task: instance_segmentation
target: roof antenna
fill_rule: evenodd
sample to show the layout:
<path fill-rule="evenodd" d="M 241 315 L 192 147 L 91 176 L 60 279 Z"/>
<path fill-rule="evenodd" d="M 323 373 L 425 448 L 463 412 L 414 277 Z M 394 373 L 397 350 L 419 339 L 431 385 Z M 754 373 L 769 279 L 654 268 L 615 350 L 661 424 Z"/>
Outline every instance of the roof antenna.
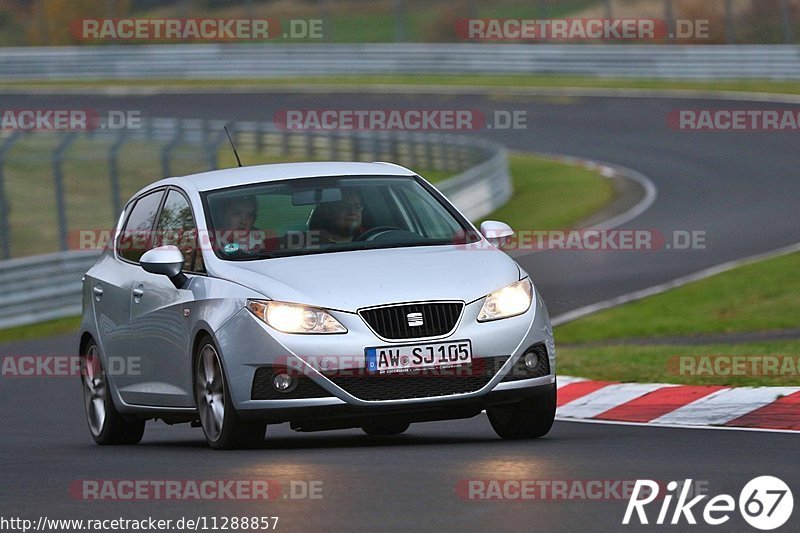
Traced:
<path fill-rule="evenodd" d="M 224 128 L 225 131 L 229 141 L 231 145 L 239 167 L 243 166 L 234 143 L 232 139 L 228 130 L 227 125 L 225 125 Z"/>

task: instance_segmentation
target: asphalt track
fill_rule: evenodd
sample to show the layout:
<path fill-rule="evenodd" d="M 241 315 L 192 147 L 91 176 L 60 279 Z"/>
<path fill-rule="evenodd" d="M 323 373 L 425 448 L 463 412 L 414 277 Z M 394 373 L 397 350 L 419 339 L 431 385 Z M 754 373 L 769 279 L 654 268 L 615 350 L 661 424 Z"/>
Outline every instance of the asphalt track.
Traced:
<path fill-rule="evenodd" d="M 558 422 L 549 437 L 533 442 L 504 442 L 496 438 L 484 416 L 462 421 L 419 424 L 404 435 L 375 441 L 354 430 L 300 435 L 283 426 L 270 429 L 263 450 L 219 453 L 206 449 L 199 429 L 149 424 L 143 443 L 138 447 L 100 448 L 93 445 L 85 426 L 78 384 L 74 379 L 4 379 L 0 391 L 6 430 L 0 440 L 3 480 L 0 496 L 2 516 L 80 518 L 280 515 L 279 529 L 478 530 L 612 531 L 620 528 L 626 501 L 464 501 L 454 490 L 461 479 L 603 480 L 700 480 L 708 483 L 710 494 L 737 494 L 748 480 L 761 475 L 778 475 L 800 496 L 800 469 L 796 463 L 798 436 L 789 434 L 637 427 Z M 665 118 L 669 111 L 681 108 L 761 109 L 792 106 L 729 101 L 603 97 L 397 95 L 244 93 L 141 96 L 43 95 L 2 95 L 4 109 L 48 107 L 143 110 L 144 115 L 269 120 L 280 109 L 353 109 L 426 108 L 527 110 L 527 130 L 475 132 L 519 150 L 560 153 L 605 161 L 637 170 L 651 178 L 659 192 L 654 205 L 624 228 L 657 230 L 668 236 L 674 231 L 706 231 L 705 250 L 617 251 L 554 251 L 518 256 L 518 260 L 532 275 L 554 315 L 676 278 L 721 263 L 798 242 L 797 202 L 800 196 L 796 133 L 686 133 L 668 129 Z M 94 502 L 72 499 L 67 490 L 71 482 L 82 479 L 237 479 L 251 477 L 274 479 L 286 485 L 291 480 L 318 480 L 323 482 L 322 500 L 258 502 Z M 76 339 L 66 337 L 4 345 L 1 354 L 73 354 Z M 747 530 L 747 526 L 735 512 L 724 530 Z M 784 530 L 797 530 L 800 514 L 797 510 Z M 685 524 L 677 529 L 704 530 Z"/>

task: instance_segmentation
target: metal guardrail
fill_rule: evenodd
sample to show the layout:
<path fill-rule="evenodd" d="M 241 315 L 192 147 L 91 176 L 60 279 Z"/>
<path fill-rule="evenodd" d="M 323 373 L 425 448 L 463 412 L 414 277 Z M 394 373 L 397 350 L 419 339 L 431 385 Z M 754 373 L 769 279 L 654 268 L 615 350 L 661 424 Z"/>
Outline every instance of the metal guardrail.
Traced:
<path fill-rule="evenodd" d="M 96 260 L 99 254 L 82 251 L 71 251 L 58 253 L 27 257 L 0 262 L 0 327 L 11 327 L 19 325 L 31 324 L 58 318 L 79 315 L 81 311 L 81 278 Z"/>
<path fill-rule="evenodd" d="M 430 133 L 388 132 L 299 132 L 278 130 L 271 123 L 239 122 L 228 125 L 241 152 L 248 149 L 298 155 L 310 159 L 338 159 L 362 161 L 388 160 L 414 168 L 441 169 L 461 173 L 438 184 L 438 188 L 446 195 L 471 219 L 481 218 L 508 201 L 513 192 L 506 149 L 499 145 L 471 137 Z M 97 252 L 78 250 L 66 250 L 58 253 L 0 261 L 0 328 L 30 324 L 50 319 L 78 315 L 81 309 L 81 277 L 97 258 Z M 141 129 L 127 131 L 124 136 L 126 141 L 145 139 L 162 143 L 162 166 L 165 175 L 170 175 L 170 153 L 180 143 L 195 144 L 205 149 L 208 168 L 217 168 L 216 154 L 221 144 L 228 141 L 219 135 L 222 125 L 219 121 L 154 119 L 144 121 Z M 80 135 L 91 135 L 94 141 L 108 144 L 110 154 L 119 149 L 120 132 L 96 131 Z M 63 248 L 67 247 L 63 196 L 56 198 L 61 223 L 59 240 Z M 112 191 L 120 191 L 114 158 L 109 155 L 109 171 Z M 0 212 L 0 219 L 7 215 L 8 210 L 3 208 Z M 3 227 L 8 228 L 7 221 L 1 221 Z M 0 160 L 0 177 L 4 160 Z"/>
<path fill-rule="evenodd" d="M 0 78 L 8 80 L 91 80 L 265 78 L 296 76 L 363 74 L 551 74 L 615 77 L 678 78 L 689 79 L 757 78 L 779 80 L 800 78 L 800 45 L 549 45 L 468 43 L 434 44 L 409 43 L 341 44 L 241 44 L 141 45 L 0 48 Z"/>

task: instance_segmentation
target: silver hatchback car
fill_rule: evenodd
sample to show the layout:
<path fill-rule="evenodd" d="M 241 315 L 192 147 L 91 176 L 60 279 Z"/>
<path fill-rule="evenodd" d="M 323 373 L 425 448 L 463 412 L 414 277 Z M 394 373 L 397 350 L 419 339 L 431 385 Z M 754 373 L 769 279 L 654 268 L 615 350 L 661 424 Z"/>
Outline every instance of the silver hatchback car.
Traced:
<path fill-rule="evenodd" d="M 502 438 L 534 438 L 546 434 L 552 426 L 556 407 L 555 346 L 547 310 L 526 272 L 497 247 L 514 233 L 505 223 L 485 222 L 479 231 L 431 184 L 408 169 L 387 163 L 295 163 L 229 169 L 158 181 L 136 193 L 123 210 L 113 239 L 84 279 L 80 352 L 84 365 L 82 380 L 88 426 L 98 444 L 134 444 L 141 440 L 147 419 L 201 426 L 209 446 L 220 449 L 255 446 L 263 441 L 267 425 L 288 422 L 298 432 L 361 427 L 369 435 L 399 435 L 415 422 L 473 417 L 485 410 L 493 428 Z"/>

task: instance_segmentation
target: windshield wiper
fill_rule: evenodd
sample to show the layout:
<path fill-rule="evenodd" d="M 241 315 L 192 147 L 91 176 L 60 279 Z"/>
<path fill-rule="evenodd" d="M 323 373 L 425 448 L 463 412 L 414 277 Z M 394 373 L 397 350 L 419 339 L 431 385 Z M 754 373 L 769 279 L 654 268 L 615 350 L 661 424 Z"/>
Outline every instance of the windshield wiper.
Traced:
<path fill-rule="evenodd" d="M 249 257 L 243 259 L 257 260 L 320 254 L 325 253 L 332 253 L 363 250 L 370 250 L 425 246 L 437 246 L 454 244 L 451 239 L 438 239 L 437 240 L 388 242 L 368 242 L 356 241 L 349 243 L 338 243 L 334 245 L 328 244 L 313 248 L 281 249 L 264 250 L 256 253 Z"/>

